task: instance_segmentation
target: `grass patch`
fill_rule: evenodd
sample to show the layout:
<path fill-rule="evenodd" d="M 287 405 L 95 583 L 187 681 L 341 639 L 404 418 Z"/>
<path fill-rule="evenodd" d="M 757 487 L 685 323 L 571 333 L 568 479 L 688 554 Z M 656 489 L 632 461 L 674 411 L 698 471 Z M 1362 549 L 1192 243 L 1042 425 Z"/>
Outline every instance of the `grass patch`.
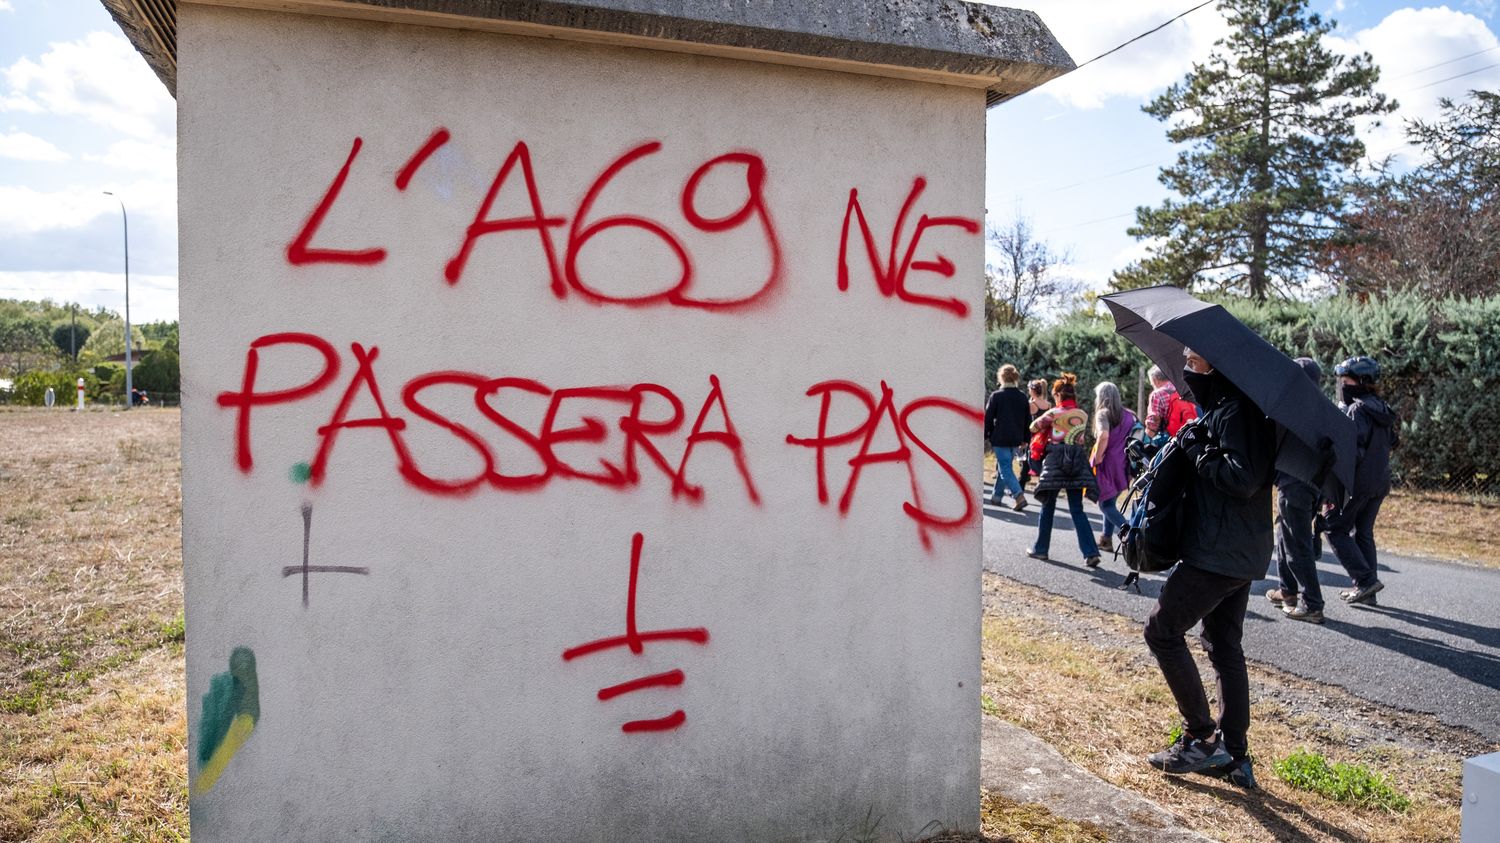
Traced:
<path fill-rule="evenodd" d="M 981 694 L 980 705 L 984 714 L 998 717 L 1001 713 L 999 706 L 993 698 L 987 694 Z"/>
<path fill-rule="evenodd" d="M 1392 787 L 1388 780 L 1363 765 L 1329 761 L 1320 754 L 1303 749 L 1293 753 L 1275 764 L 1274 768 L 1278 777 L 1292 787 L 1319 794 L 1335 801 L 1366 807 L 1380 808 L 1401 813 L 1410 811 L 1411 801 Z"/>
<path fill-rule="evenodd" d="M 1033 803 L 1018 803 L 998 794 L 984 793 L 981 803 L 981 826 L 984 833 L 1019 843 L 1104 843 L 1110 839 L 1103 829 L 1091 823 L 1074 821 L 1056 816 L 1044 807 Z"/>
<path fill-rule="evenodd" d="M 1375 706 L 1336 688 L 1322 687 L 1258 665 L 1251 665 L 1252 721 L 1249 749 L 1260 759 L 1281 759 L 1306 746 L 1333 761 L 1379 769 L 1392 790 L 1410 803 L 1409 810 L 1394 811 L 1374 803 L 1344 802 L 1284 783 L 1264 761 L 1259 767 L 1260 791 L 1248 793 L 1218 780 L 1199 776 L 1167 777 L 1147 766 L 1145 758 L 1176 736 L 1176 710 L 1158 668 L 1141 638 L 1140 624 L 994 575 L 986 575 L 981 692 L 996 704 L 1000 717 L 1033 733 L 1099 778 L 1159 803 L 1193 830 L 1222 841 L 1303 840 L 1346 843 L 1398 839 L 1407 843 L 1451 843 L 1459 834 L 1462 757 L 1496 750 L 1429 717 Z M 1213 676 L 1205 656 L 1198 654 L 1203 676 Z"/>

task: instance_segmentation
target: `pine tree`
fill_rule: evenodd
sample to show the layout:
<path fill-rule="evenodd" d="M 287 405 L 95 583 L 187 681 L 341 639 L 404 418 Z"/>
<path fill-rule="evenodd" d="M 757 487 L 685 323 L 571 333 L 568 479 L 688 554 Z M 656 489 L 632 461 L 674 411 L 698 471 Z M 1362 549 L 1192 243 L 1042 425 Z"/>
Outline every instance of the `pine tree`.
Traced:
<path fill-rule="evenodd" d="M 1337 214 L 1352 170 L 1366 153 L 1355 133 L 1355 118 L 1387 114 L 1397 105 L 1372 89 L 1380 74 L 1368 53 L 1349 58 L 1330 51 L 1321 40 L 1335 25 L 1307 12 L 1305 0 L 1222 0 L 1218 7 L 1233 27 L 1230 35 L 1216 43 L 1210 57 L 1142 110 L 1168 125 L 1167 138 L 1174 143 L 1188 145 L 1158 179 L 1178 195 L 1156 208 L 1139 207 L 1133 237 L 1156 240 L 1147 258 L 1117 273 L 1112 283 L 1119 289 L 1167 282 L 1186 287 L 1207 284 L 1263 300 L 1269 292 L 1293 293 L 1318 266 L 1318 255 L 1338 229 Z"/>

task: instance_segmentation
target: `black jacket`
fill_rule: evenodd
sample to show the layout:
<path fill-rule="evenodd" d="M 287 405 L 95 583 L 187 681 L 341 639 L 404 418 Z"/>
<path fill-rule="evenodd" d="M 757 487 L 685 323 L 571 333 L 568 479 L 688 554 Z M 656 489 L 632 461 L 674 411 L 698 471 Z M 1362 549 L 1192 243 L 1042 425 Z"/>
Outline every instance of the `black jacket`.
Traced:
<path fill-rule="evenodd" d="M 1092 500 L 1098 497 L 1097 479 L 1089 462 L 1089 450 L 1081 445 L 1052 442 L 1047 445 L 1034 491 L 1039 494 L 1076 489 L 1080 489 Z"/>
<path fill-rule="evenodd" d="M 1343 411 L 1355 422 L 1357 437 L 1357 454 L 1354 484 L 1351 490 L 1351 500 L 1383 496 L 1390 491 L 1389 460 L 1391 450 L 1399 444 L 1399 431 L 1396 424 L 1397 415 L 1379 396 L 1367 395 L 1342 406 Z"/>
<path fill-rule="evenodd" d="M 992 446 L 1016 448 L 1026 444 L 1029 440 L 1030 411 L 1026 394 L 1019 387 L 1005 387 L 990 393 L 987 405 L 984 424 L 985 438 Z"/>
<path fill-rule="evenodd" d="M 1274 423 L 1223 376 L 1215 372 L 1212 395 L 1205 397 L 1194 387 L 1195 396 L 1202 400 L 1205 416 L 1178 434 L 1195 466 L 1194 484 L 1185 501 L 1182 546 L 1182 563 L 1207 571 L 1244 580 L 1258 580 L 1266 575 L 1273 549 L 1272 487 L 1276 451 Z"/>

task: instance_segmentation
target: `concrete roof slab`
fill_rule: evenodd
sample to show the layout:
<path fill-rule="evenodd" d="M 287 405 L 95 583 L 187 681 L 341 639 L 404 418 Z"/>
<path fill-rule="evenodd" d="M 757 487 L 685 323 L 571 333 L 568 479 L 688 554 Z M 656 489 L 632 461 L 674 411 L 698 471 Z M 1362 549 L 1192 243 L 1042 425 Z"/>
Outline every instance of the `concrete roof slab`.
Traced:
<path fill-rule="evenodd" d="M 214 5 L 515 33 L 723 56 L 984 88 L 990 106 L 1072 70 L 1075 65 L 1036 13 L 958 0 L 670 0 L 182 0 Z M 175 15 L 160 12 L 177 5 L 166 0 L 101 0 L 168 88 L 175 91 Z"/>

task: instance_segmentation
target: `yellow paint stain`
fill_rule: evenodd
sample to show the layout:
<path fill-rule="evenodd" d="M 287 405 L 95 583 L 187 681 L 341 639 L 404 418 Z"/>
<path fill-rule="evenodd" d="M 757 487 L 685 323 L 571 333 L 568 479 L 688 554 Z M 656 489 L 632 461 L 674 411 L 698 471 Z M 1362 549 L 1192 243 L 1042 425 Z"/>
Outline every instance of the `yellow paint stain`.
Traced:
<path fill-rule="evenodd" d="M 206 763 L 201 766 L 193 786 L 194 793 L 206 793 L 212 788 L 229 762 L 248 738 L 254 729 L 255 720 L 248 715 L 240 714 L 235 716 L 221 743 Z"/>

